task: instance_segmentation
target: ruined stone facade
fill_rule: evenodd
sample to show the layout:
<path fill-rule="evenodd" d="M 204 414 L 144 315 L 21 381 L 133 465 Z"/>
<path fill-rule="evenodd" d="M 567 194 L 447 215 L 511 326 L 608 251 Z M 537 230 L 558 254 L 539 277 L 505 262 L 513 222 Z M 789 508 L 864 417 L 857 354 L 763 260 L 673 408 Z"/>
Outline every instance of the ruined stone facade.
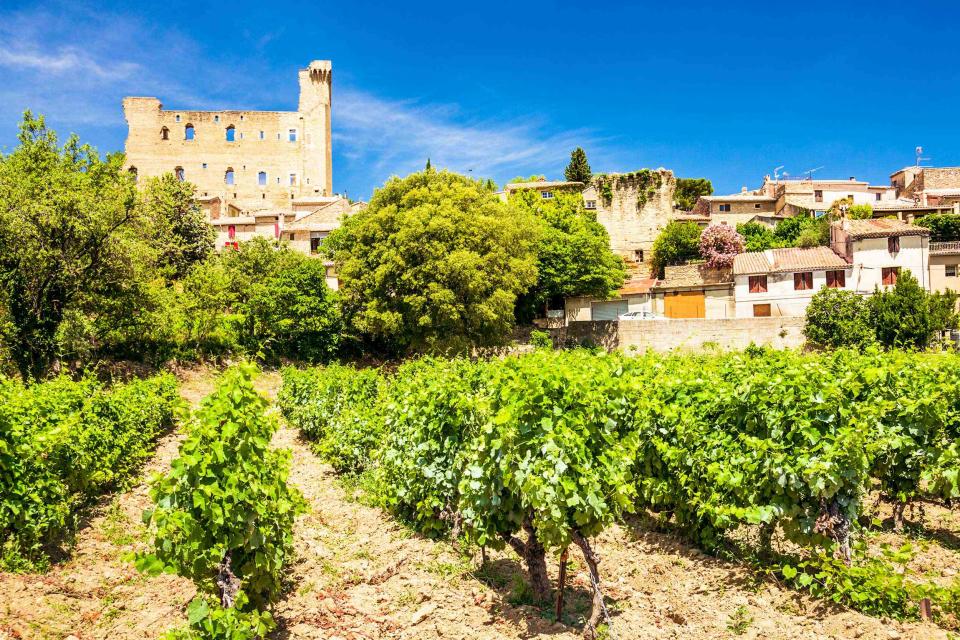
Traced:
<path fill-rule="evenodd" d="M 224 111 L 166 110 L 156 97 L 126 97 L 123 102 L 124 114 L 129 127 L 125 150 L 127 165 L 140 179 L 172 172 L 195 185 L 200 198 L 219 198 L 222 205 L 233 205 L 242 210 L 289 208 L 291 201 L 300 197 L 332 196 L 331 125 L 331 62 L 315 61 L 299 72 L 300 95 L 298 111 Z"/>
<path fill-rule="evenodd" d="M 672 171 L 663 168 L 654 170 L 645 169 L 631 173 L 599 175 L 594 178 L 593 182 L 583 193 L 585 203 L 588 208 L 594 208 L 598 220 L 608 231 L 612 250 L 633 263 L 647 263 L 651 260 L 653 243 L 661 230 L 673 219 L 684 215 L 674 209 L 674 196 L 676 181 Z"/>

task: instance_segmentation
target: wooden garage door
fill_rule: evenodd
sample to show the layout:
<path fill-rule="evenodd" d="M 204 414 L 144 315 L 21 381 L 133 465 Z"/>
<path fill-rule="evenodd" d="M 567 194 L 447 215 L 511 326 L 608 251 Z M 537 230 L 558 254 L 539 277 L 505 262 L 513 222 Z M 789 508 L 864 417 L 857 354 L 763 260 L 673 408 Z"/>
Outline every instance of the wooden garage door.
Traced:
<path fill-rule="evenodd" d="M 617 320 L 619 315 L 627 313 L 628 309 L 628 304 L 626 300 L 617 300 L 613 301 L 593 302 L 591 305 L 591 319 L 595 321 L 600 320 Z"/>
<path fill-rule="evenodd" d="M 669 318 L 705 318 L 705 298 L 703 290 L 697 291 L 686 291 L 668 292 L 665 296 L 665 316 Z"/>

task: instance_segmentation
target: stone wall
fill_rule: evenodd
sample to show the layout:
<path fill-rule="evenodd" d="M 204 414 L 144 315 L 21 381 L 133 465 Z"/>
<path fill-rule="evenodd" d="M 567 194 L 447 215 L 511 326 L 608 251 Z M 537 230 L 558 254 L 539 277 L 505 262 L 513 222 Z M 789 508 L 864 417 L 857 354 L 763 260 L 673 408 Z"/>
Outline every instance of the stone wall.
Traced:
<path fill-rule="evenodd" d="M 329 61 L 315 61 L 299 72 L 300 95 L 297 111 L 208 111 L 165 109 L 156 97 L 126 97 L 123 102 L 124 114 L 129 128 L 125 147 L 127 167 L 136 172 L 139 180 L 182 169 L 183 179 L 197 186 L 197 197 L 219 197 L 224 206 L 232 204 L 244 210 L 271 209 L 290 209 L 295 198 L 332 195 L 330 114 L 331 68 Z M 233 184 L 226 183 L 227 170 L 233 171 Z M 187 126 L 192 127 L 193 139 L 186 138 Z M 231 127 L 233 140 L 227 139 Z M 260 173 L 265 174 L 261 184 Z"/>
<path fill-rule="evenodd" d="M 960 187 L 960 167 L 944 167 L 942 168 L 924 168 L 921 175 L 917 178 L 922 180 L 919 185 L 919 190 L 929 189 L 955 188 Z"/>
<path fill-rule="evenodd" d="M 719 348 L 725 350 L 743 349 L 751 344 L 770 346 L 776 348 L 793 348 L 803 346 L 805 340 L 803 333 L 805 317 L 777 317 L 771 318 L 692 319 L 670 319 L 650 321 L 607 321 L 573 322 L 562 329 L 552 331 L 556 344 L 593 344 L 608 348 L 643 352 L 649 349 L 654 351 L 687 350 L 698 350 L 706 348 Z"/>
<path fill-rule="evenodd" d="M 670 220 L 674 212 L 673 201 L 676 183 L 673 172 L 665 169 L 639 171 L 626 174 L 611 174 L 596 177 L 584 198 L 597 201 L 596 213 L 598 221 L 606 228 L 610 237 L 611 248 L 615 253 L 634 261 L 638 261 L 639 251 L 643 251 L 643 262 L 650 262 L 653 243 L 660 231 Z M 604 197 L 603 183 L 610 184 L 609 198 Z"/>

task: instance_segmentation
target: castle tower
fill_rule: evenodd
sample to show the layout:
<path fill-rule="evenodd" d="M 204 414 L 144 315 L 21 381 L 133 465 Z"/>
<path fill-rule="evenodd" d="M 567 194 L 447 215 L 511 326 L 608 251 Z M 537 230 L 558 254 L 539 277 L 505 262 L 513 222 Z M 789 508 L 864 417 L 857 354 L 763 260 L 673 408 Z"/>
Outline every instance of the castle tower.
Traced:
<path fill-rule="evenodd" d="M 299 85 L 300 89 L 298 111 L 301 120 L 304 137 L 301 159 L 301 174 L 310 180 L 306 184 L 316 185 L 323 195 L 332 195 L 331 107 L 332 87 L 332 66 L 330 60 L 316 60 L 311 62 L 307 68 L 299 71 Z"/>

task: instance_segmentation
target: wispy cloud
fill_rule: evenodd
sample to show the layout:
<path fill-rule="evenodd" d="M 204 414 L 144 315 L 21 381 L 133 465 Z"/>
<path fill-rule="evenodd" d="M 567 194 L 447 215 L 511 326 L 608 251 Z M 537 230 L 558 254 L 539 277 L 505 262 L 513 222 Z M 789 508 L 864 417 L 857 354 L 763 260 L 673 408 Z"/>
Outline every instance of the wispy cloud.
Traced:
<path fill-rule="evenodd" d="M 574 146 L 598 142 L 590 130 L 548 131 L 539 118 L 520 120 L 478 120 L 464 116 L 457 107 L 450 105 L 425 104 L 411 100 L 387 100 L 363 91 L 348 88 L 334 90 L 334 144 L 340 154 L 351 161 L 375 169 L 378 175 L 404 173 L 422 168 L 428 156 L 434 165 L 485 176 L 502 174 L 505 170 L 520 171 L 528 167 L 549 168 L 566 157 Z"/>
<path fill-rule="evenodd" d="M 27 69 L 37 71 L 44 74 L 62 75 L 68 73 L 77 73 L 90 74 L 104 80 L 119 80 L 129 78 L 140 69 L 140 64 L 122 61 L 100 62 L 84 52 L 70 47 L 66 47 L 53 54 L 39 52 L 34 50 L 19 50 L 8 45 L 0 45 L 0 66 L 23 70 Z"/>

